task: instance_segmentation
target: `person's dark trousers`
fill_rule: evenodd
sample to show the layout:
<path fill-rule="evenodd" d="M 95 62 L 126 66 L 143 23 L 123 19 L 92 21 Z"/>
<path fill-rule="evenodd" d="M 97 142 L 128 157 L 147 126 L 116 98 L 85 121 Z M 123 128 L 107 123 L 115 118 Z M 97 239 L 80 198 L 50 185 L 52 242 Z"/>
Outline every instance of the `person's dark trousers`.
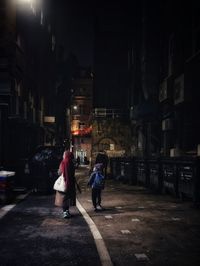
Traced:
<path fill-rule="evenodd" d="M 69 209 L 69 199 L 67 195 L 65 193 L 65 196 L 63 200 L 63 207 L 62 205 L 63 212 L 70 210 Z"/>
<path fill-rule="evenodd" d="M 101 189 L 92 188 L 92 202 L 95 209 L 97 206 L 97 205 L 101 205 Z"/>

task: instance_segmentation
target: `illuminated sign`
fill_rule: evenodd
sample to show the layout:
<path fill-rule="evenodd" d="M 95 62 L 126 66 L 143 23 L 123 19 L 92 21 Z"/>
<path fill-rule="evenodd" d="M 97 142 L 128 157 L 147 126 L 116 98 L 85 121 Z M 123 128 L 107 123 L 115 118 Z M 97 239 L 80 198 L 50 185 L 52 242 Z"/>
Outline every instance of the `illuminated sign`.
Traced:
<path fill-rule="evenodd" d="M 71 134 L 74 136 L 80 136 L 78 135 L 82 136 L 90 134 L 92 131 L 92 127 L 91 126 L 89 127 L 81 129 L 73 130 L 72 129 Z"/>

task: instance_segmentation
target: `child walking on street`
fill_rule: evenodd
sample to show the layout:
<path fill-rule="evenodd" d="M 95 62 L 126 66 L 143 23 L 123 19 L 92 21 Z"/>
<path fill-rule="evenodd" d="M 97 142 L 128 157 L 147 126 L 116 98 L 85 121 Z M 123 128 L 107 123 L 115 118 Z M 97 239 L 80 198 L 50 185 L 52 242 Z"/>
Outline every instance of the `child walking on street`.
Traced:
<path fill-rule="evenodd" d="M 105 178 L 102 173 L 102 164 L 98 163 L 100 164 L 95 164 L 93 171 L 90 176 L 88 183 L 88 187 L 89 185 L 92 189 L 91 194 L 92 192 L 92 201 L 94 209 L 94 211 L 103 210 L 102 206 L 101 205 L 101 197 L 102 189 L 104 189 L 105 183 Z"/>

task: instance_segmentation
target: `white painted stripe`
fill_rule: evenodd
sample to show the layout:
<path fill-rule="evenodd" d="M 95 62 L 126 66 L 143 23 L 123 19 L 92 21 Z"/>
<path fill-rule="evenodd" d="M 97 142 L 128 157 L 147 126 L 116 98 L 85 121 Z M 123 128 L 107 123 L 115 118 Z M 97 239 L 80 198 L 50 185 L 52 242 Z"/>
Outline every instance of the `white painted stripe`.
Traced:
<path fill-rule="evenodd" d="M 141 221 L 137 218 L 134 218 L 130 221 L 137 222 Z"/>
<path fill-rule="evenodd" d="M 102 266 L 113 266 L 113 264 L 103 239 L 100 233 L 95 224 L 86 211 L 77 199 L 76 200 L 76 204 L 79 211 L 80 211 L 88 225 L 94 238 L 97 249 L 101 262 Z"/>
<path fill-rule="evenodd" d="M 111 219 L 114 218 L 110 215 L 107 215 L 106 214 L 105 219 Z"/>
<path fill-rule="evenodd" d="M 0 218 L 2 218 L 12 209 L 17 205 L 15 204 L 16 205 L 11 204 L 13 205 L 7 205 L 1 208 L 0 211 Z"/>
<path fill-rule="evenodd" d="M 129 234 L 132 233 L 128 230 L 121 230 L 121 233 L 124 234 Z"/>
<path fill-rule="evenodd" d="M 17 203 L 15 204 L 6 205 L 1 208 L 0 209 L 0 219 L 4 217 L 9 211 L 15 207 Z M 28 193 L 21 196 L 22 197 L 18 196 L 16 199 L 18 200 L 23 199 L 29 195 L 31 193 Z"/>
<path fill-rule="evenodd" d="M 142 253 L 140 254 L 134 254 L 138 261 L 144 261 L 149 260 L 146 254 Z"/>
<path fill-rule="evenodd" d="M 22 200 L 26 198 L 27 196 L 27 194 L 22 194 L 16 197 L 17 200 Z"/>
<path fill-rule="evenodd" d="M 176 221 L 180 221 L 182 219 L 177 217 L 172 217 L 171 220 Z"/>

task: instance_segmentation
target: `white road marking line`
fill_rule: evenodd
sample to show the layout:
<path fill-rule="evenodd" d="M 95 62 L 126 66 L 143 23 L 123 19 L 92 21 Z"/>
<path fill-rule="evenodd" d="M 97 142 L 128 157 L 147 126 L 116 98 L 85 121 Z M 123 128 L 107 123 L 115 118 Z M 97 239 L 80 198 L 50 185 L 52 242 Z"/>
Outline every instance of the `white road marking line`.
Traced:
<path fill-rule="evenodd" d="M 138 261 L 144 261 L 149 260 L 146 254 L 142 253 L 140 254 L 134 254 Z"/>
<path fill-rule="evenodd" d="M 129 234 L 132 233 L 128 230 L 121 230 L 121 233 L 124 234 Z"/>
<path fill-rule="evenodd" d="M 22 194 L 16 197 L 17 200 L 22 200 L 26 198 L 27 194 Z"/>
<path fill-rule="evenodd" d="M 7 205 L 1 208 L 0 211 L 0 218 L 2 218 L 12 209 L 17 205 L 15 204 L 11 204 L 13 205 Z"/>
<path fill-rule="evenodd" d="M 17 202 L 16 204 L 12 204 L 6 205 L 1 208 L 0 209 L 0 219 L 4 217 L 7 213 L 17 205 Z M 19 200 L 23 199 L 29 195 L 29 193 L 23 195 L 22 194 L 20 198 L 20 196 L 16 197 L 17 200 Z"/>
<path fill-rule="evenodd" d="M 141 221 L 137 218 L 134 218 L 130 221 L 134 222 L 138 222 Z"/>
<path fill-rule="evenodd" d="M 94 238 L 97 249 L 101 262 L 102 266 L 113 266 L 113 264 L 103 239 L 100 233 L 95 224 L 86 211 L 82 206 L 78 200 L 76 198 L 76 204 L 79 211 L 80 211 L 88 225 Z"/>
<path fill-rule="evenodd" d="M 107 215 L 106 214 L 105 219 L 111 219 L 114 218 L 110 215 Z"/>
<path fill-rule="evenodd" d="M 177 217 L 172 217 L 171 220 L 176 221 L 180 221 L 182 219 Z"/>

